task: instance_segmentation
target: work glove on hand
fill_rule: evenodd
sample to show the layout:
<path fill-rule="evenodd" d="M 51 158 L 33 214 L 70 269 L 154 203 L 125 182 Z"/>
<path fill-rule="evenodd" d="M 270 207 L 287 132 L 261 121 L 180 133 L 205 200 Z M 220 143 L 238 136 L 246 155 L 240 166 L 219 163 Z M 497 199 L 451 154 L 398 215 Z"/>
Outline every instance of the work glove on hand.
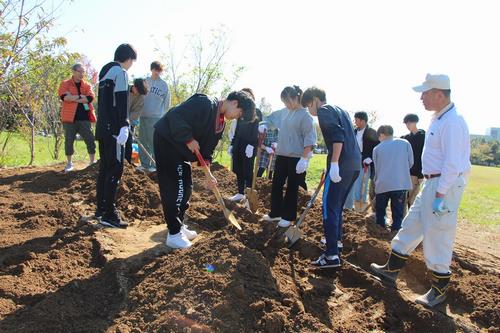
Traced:
<path fill-rule="evenodd" d="M 119 134 L 116 139 L 118 144 L 123 145 L 127 142 L 129 134 L 129 130 L 128 126 L 125 126 L 121 128 Z"/>
<path fill-rule="evenodd" d="M 296 172 L 297 174 L 301 174 L 305 172 L 306 171 L 308 167 L 309 161 L 308 159 L 301 157 L 296 166 Z"/>
<path fill-rule="evenodd" d="M 335 183 L 337 183 L 341 181 L 342 179 L 339 174 L 339 167 L 338 162 L 331 162 L 331 166 L 329 172 L 329 176 L 331 181 Z"/>
<path fill-rule="evenodd" d="M 263 124 L 259 125 L 258 130 L 260 134 L 261 132 L 261 134 L 265 132 L 267 130 L 267 126 Z"/>
<path fill-rule="evenodd" d="M 131 123 L 132 126 L 139 126 L 140 122 L 138 118 L 137 120 L 132 120 Z"/>
<path fill-rule="evenodd" d="M 363 160 L 363 164 L 367 165 L 367 166 L 371 164 L 372 163 L 372 159 L 368 157 Z"/>
<path fill-rule="evenodd" d="M 246 147 L 245 152 L 247 158 L 251 158 L 253 156 L 254 148 L 253 146 L 248 144 Z"/>
<path fill-rule="evenodd" d="M 233 146 L 232 145 L 228 147 L 227 153 L 231 156 L 232 156 L 232 152 Z"/>
<path fill-rule="evenodd" d="M 269 147 L 265 147 L 265 151 L 269 154 L 274 154 L 274 150 L 273 149 Z"/>
<path fill-rule="evenodd" d="M 272 149 L 276 150 L 278 145 L 277 142 L 273 142 L 272 144 L 271 142 L 271 147 Z"/>
<path fill-rule="evenodd" d="M 444 200 L 444 198 L 438 197 L 436 197 L 433 202 L 432 208 L 433 210 L 433 214 L 437 215 L 438 216 L 442 216 L 450 212 L 448 208 L 446 206 Z"/>

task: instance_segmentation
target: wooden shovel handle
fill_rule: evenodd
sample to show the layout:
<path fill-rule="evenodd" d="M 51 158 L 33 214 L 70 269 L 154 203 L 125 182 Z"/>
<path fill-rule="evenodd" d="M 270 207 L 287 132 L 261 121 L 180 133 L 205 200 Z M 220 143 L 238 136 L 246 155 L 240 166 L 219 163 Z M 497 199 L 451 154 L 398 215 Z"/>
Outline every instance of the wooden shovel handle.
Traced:
<path fill-rule="evenodd" d="M 195 154 L 198 160 L 198 161 L 203 169 L 206 176 L 209 177 L 213 177 L 212 173 L 211 173 L 210 169 L 201 155 L 199 151 L 195 151 Z M 222 196 L 219 191 L 217 186 L 215 185 L 214 184 L 213 190 L 218 202 L 225 207 L 225 205 Z"/>
<path fill-rule="evenodd" d="M 256 157 L 253 172 L 252 185 L 251 187 L 252 191 L 255 190 L 256 181 L 259 165 L 260 163 L 261 147 L 264 141 L 267 134 L 266 130 L 264 133 L 259 133 L 258 143 Z"/>

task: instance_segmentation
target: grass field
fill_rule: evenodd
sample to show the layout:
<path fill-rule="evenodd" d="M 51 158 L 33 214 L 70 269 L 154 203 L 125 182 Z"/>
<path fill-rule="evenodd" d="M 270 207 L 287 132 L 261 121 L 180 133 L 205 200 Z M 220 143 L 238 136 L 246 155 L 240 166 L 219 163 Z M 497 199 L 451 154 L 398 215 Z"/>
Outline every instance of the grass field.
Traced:
<path fill-rule="evenodd" d="M 16 133 L 11 136 L 3 154 L 0 150 L 0 167 L 7 166 L 5 167 L 26 166 L 29 162 L 30 158 L 29 137 L 24 138 L 21 134 Z M 35 160 L 33 165 L 40 166 L 66 161 L 66 158 L 64 152 L 64 142 L 61 146 L 58 160 L 53 159 L 52 154 L 54 150 L 54 140 L 50 137 L 37 136 L 35 139 Z M 74 147 L 75 153 L 72 160 L 81 161 L 88 159 L 85 143 L 81 140 L 76 140 Z M 3 131 L 0 135 L 0 144 L 3 145 L 4 141 L 8 134 Z"/>
<path fill-rule="evenodd" d="M 479 166 L 473 166 L 468 185 L 467 185 L 460 209 L 460 217 L 472 223 L 493 226 L 500 226 L 500 168 L 496 168 Z M 27 139 L 18 134 L 14 134 L 11 138 L 3 156 L 0 151 L 0 167 L 5 166 L 9 167 L 16 166 L 26 166 L 29 161 L 29 157 L 30 153 Z M 35 161 L 34 165 L 41 166 L 55 163 L 65 161 L 64 149 L 62 146 L 59 159 L 57 161 L 52 158 L 51 153 L 53 150 L 53 139 L 44 137 L 37 137 L 35 145 L 36 149 Z M 316 154 L 311 161 L 307 173 L 307 182 L 310 189 L 312 189 L 318 184 L 321 171 L 325 168 L 326 162 L 326 155 L 320 155 Z M 87 160 L 87 154 L 85 145 L 83 141 L 77 140 L 75 143 L 75 151 L 74 160 L 79 161 Z M 225 151 L 215 160 L 226 167 L 230 167 L 230 157 Z M 6 136 L 6 133 L 0 133 L 0 144 L 2 144 Z"/>

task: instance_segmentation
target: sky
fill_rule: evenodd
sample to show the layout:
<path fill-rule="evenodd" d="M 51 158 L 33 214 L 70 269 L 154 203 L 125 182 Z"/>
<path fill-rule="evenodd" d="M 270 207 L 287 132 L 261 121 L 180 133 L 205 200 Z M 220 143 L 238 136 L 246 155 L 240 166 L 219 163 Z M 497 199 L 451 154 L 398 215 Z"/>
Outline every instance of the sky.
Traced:
<path fill-rule="evenodd" d="M 224 25 L 229 32 L 231 46 L 226 58 L 227 63 L 245 66 L 245 70 L 233 88 L 252 87 L 258 100 L 264 96 L 272 105 L 273 109 L 281 109 L 280 92 L 287 85 L 298 85 L 304 90 L 312 85 L 325 89 L 328 102 L 350 111 L 377 111 L 376 125 L 391 124 L 399 136 L 407 132 L 402 120 L 406 113 L 417 113 L 421 120 L 418 127 L 427 129 L 432 112 L 425 111 L 420 100 L 420 94 L 413 92 L 411 88 L 421 83 L 427 73 L 443 73 L 450 76 L 453 101 L 468 123 L 472 134 L 485 134 L 487 127 L 500 127 L 500 110 L 491 99 L 498 93 L 500 72 L 500 50 L 498 43 L 500 1 L 490 0 L 463 1 L 431 0 L 408 1 L 394 0 L 343 0 L 266 0 L 243 1 L 235 0 L 155 0 L 130 1 L 126 0 L 76 0 L 62 6 L 53 34 L 67 38 L 69 50 L 85 54 L 97 70 L 112 59 L 116 47 L 123 42 L 131 43 L 138 50 L 138 59 L 129 71 L 130 75 L 143 76 L 148 72 L 150 63 L 158 58 L 154 50 L 157 45 L 163 48 L 163 37 L 170 33 L 177 40 L 184 40 L 186 35 L 208 30 Z"/>

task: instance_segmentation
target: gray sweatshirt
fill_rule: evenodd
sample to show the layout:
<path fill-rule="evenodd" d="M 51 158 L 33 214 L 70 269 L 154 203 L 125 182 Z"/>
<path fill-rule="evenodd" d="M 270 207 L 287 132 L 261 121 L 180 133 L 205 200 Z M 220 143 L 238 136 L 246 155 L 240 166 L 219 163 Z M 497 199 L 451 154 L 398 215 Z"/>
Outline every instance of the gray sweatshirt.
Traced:
<path fill-rule="evenodd" d="M 293 111 L 291 111 L 285 108 L 274 112 L 267 116 L 262 123 L 271 128 L 279 128 L 279 133 L 278 144 L 276 152 L 277 155 L 289 157 L 302 157 L 304 148 L 308 146 L 316 146 L 317 135 L 312 116 L 309 113 L 307 109 L 303 108 Z"/>
<path fill-rule="evenodd" d="M 391 138 L 383 141 L 374 148 L 373 153 L 373 161 L 375 165 L 375 193 L 378 194 L 393 191 L 408 190 L 412 189 L 410 170 L 414 162 L 412 149 L 410 144 L 407 140 L 397 138 L 395 139 Z"/>
<path fill-rule="evenodd" d="M 154 81 L 151 77 L 147 77 L 146 81 L 149 87 L 149 91 L 144 100 L 144 104 L 143 111 L 141 117 L 150 118 L 161 118 L 168 110 L 170 106 L 170 94 L 168 86 L 166 82 L 160 78 Z"/>

